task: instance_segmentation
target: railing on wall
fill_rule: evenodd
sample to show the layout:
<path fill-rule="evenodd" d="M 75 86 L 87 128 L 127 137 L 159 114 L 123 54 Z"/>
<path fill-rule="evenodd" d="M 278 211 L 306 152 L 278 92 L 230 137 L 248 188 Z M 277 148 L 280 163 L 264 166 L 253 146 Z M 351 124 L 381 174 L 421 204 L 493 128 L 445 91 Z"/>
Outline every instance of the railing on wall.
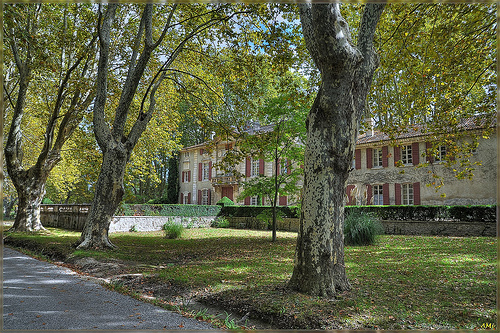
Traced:
<path fill-rule="evenodd" d="M 40 205 L 40 217 L 42 225 L 46 227 L 55 227 L 76 230 L 83 230 L 84 225 L 91 206 L 89 205 L 74 205 L 54 204 L 49 205 Z"/>

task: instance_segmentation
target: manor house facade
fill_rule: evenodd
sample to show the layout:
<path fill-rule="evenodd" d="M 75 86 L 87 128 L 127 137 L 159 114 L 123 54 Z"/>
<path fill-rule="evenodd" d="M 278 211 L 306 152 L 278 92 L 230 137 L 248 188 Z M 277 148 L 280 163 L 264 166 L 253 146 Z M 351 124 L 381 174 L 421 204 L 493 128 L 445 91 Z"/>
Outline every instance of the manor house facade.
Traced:
<path fill-rule="evenodd" d="M 480 161 L 481 165 L 475 167 L 473 179 L 457 179 L 453 170 L 454 166 L 446 166 L 444 160 L 447 150 L 445 146 L 439 146 L 437 156 L 429 159 L 427 152 L 432 146 L 428 135 L 421 134 L 417 129 L 399 136 L 395 141 L 391 141 L 386 134 L 375 131 L 369 131 L 358 137 L 352 171 L 349 176 L 346 191 L 346 204 L 397 205 L 462 205 L 493 204 L 497 202 L 496 192 L 497 168 L 497 142 L 496 129 L 491 137 L 480 139 L 478 147 L 472 153 L 471 162 Z M 224 155 L 228 149 L 235 149 L 234 142 L 220 141 L 210 153 L 205 143 L 181 149 L 179 170 L 180 190 L 179 203 L 213 205 L 225 196 L 239 204 L 250 205 L 262 204 L 258 197 L 248 197 L 241 201 L 237 200 L 244 180 L 262 174 L 270 177 L 275 170 L 274 163 L 250 156 L 235 168 L 244 177 L 238 177 L 232 174 L 221 174 L 214 166 Z M 279 197 L 279 205 L 292 205 L 298 202 L 299 198 Z M 479 131 L 478 126 L 471 121 L 464 121 L 463 131 Z M 435 183 L 439 184 L 441 179 L 444 185 L 436 191 Z M 281 172 L 287 172 L 286 168 L 278 167 Z"/>

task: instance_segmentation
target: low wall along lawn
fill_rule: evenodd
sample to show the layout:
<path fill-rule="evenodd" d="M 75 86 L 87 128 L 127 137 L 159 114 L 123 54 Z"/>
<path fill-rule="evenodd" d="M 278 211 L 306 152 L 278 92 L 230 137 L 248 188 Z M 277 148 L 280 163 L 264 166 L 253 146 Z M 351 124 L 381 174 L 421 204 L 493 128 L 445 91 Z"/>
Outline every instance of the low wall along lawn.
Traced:
<path fill-rule="evenodd" d="M 346 207 L 346 213 L 353 209 L 361 209 L 379 216 L 386 234 L 405 235 L 466 236 L 482 236 L 493 237 L 497 236 L 496 206 L 482 207 L 410 206 L 367 206 L 365 207 Z M 109 232 L 144 231 L 152 231 L 161 230 L 164 224 L 170 221 L 181 224 L 187 228 L 210 227 L 218 215 L 228 220 L 230 228 L 268 230 L 271 221 L 263 221 L 254 217 L 233 215 L 244 215 L 245 207 L 232 207 L 226 211 L 218 206 L 174 205 L 127 205 L 119 211 L 120 215 L 114 216 L 110 226 Z M 61 228 L 82 231 L 90 205 L 41 205 L 41 221 L 44 226 Z M 284 211 L 287 216 L 277 221 L 278 230 L 297 232 L 299 228 L 299 218 L 293 217 L 293 211 L 288 208 Z M 253 214 L 269 207 L 247 207 Z M 149 213 L 156 214 L 148 216 L 140 216 Z M 125 212 L 135 216 L 124 216 Z M 174 216 L 181 213 L 183 216 Z M 164 214 L 170 216 L 158 216 Z"/>

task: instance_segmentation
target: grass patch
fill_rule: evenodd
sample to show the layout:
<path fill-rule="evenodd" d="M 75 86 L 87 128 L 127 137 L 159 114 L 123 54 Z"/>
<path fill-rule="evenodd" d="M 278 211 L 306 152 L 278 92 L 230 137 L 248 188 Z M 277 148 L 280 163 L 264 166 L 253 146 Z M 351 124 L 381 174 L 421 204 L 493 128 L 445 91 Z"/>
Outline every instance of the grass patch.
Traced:
<path fill-rule="evenodd" d="M 168 281 L 185 287 L 206 302 L 221 305 L 229 311 L 249 312 L 272 323 L 277 328 L 360 329 L 477 329 L 495 326 L 497 315 L 495 310 L 497 246 L 496 238 L 474 237 L 430 237 L 381 235 L 374 246 L 347 246 L 345 250 L 347 273 L 353 288 L 351 292 L 340 295 L 334 299 L 322 299 L 293 292 L 285 288 L 292 271 L 296 239 L 296 233 L 279 232 L 277 243 L 270 243 L 270 233 L 265 231 L 224 229 L 186 229 L 180 239 L 165 239 L 162 231 L 152 232 L 114 233 L 109 238 L 120 248 L 104 252 L 88 251 L 75 251 L 71 246 L 81 234 L 49 228 L 46 234 L 16 234 L 9 237 L 23 243 L 37 244 L 42 248 L 49 248 L 68 255 L 124 260 L 139 263 L 129 267 L 129 273 L 141 273 L 145 276 L 153 276 L 158 281 Z"/>

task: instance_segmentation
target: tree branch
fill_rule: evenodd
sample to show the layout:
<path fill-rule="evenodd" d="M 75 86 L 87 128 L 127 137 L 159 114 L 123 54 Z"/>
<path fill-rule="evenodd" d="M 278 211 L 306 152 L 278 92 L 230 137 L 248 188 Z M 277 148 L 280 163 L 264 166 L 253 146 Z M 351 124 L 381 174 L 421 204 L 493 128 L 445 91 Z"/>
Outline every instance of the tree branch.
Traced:
<path fill-rule="evenodd" d="M 111 139 L 111 132 L 105 121 L 105 117 L 104 112 L 107 95 L 107 72 L 109 57 L 110 31 L 117 7 L 117 4 L 109 4 L 103 20 L 102 26 L 98 23 L 98 28 L 100 47 L 97 80 L 96 82 L 97 88 L 96 100 L 94 106 L 93 118 L 94 132 L 97 142 L 103 151 Z M 99 17 L 99 22 L 102 20 Z"/>

